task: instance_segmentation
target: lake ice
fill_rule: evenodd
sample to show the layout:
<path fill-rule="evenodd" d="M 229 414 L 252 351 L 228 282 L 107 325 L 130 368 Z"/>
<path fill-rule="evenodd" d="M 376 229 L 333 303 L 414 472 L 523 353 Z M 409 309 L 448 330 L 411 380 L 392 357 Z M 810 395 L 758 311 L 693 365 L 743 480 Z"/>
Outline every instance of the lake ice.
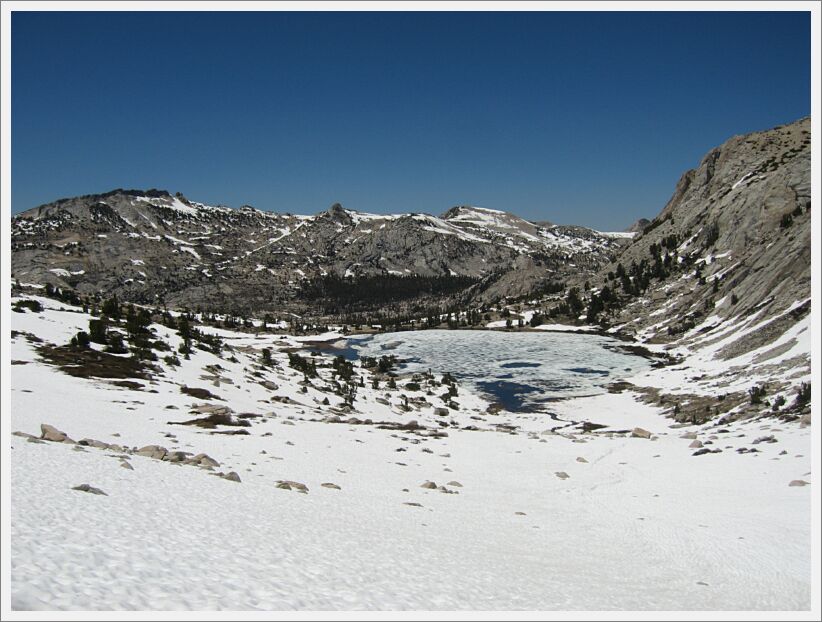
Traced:
<path fill-rule="evenodd" d="M 383 334 L 349 339 L 348 345 L 361 356 L 396 355 L 402 362 L 401 371 L 422 372 L 430 369 L 436 374 L 449 372 L 471 388 L 482 392 L 512 411 L 539 411 L 543 404 L 554 399 L 603 393 L 609 383 L 628 377 L 650 366 L 648 359 L 618 350 L 621 341 L 599 335 L 541 332 L 512 332 L 465 330 L 428 330 Z"/>

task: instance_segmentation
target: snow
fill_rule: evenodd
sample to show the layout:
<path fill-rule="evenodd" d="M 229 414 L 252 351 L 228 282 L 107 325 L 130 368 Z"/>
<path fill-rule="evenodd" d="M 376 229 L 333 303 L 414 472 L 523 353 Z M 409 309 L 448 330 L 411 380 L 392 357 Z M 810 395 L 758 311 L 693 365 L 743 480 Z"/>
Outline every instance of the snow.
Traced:
<path fill-rule="evenodd" d="M 181 245 L 188 245 L 192 244 L 188 241 L 177 238 L 167 234 L 162 237 L 164 237 L 169 240 L 176 244 Z"/>
<path fill-rule="evenodd" d="M 50 423 L 78 440 L 87 437 L 130 446 L 156 445 L 207 454 L 241 476 L 241 484 L 219 478 L 193 466 L 179 466 L 134 455 L 121 467 L 117 451 L 90 449 L 76 452 L 71 445 L 28 442 L 11 436 L 11 599 L 13 609 L 361 610 L 796 610 L 810 608 L 811 492 L 818 483 L 810 475 L 810 428 L 759 420 L 729 424 L 727 434 L 709 426 L 688 426 L 706 441 L 714 433 L 722 453 L 694 457 L 679 429 L 632 393 L 598 394 L 544 404 L 545 412 L 486 414 L 487 399 L 473 390 L 471 377 L 501 370 L 505 361 L 540 364 L 512 369 L 521 381 L 537 382 L 533 370 L 582 364 L 623 376 L 669 370 L 649 370 L 645 361 L 603 348 L 614 341 L 600 336 L 526 332 L 431 331 L 358 337 L 364 352 L 395 353 L 413 359 L 401 373 L 431 367 L 438 374 L 451 370 L 464 378 L 459 387 L 460 408 L 443 419 L 432 413 L 440 398 L 426 397 L 432 403 L 404 413 L 399 393 L 418 398 L 423 392 L 404 389 L 408 377 L 397 379 L 401 390 L 371 389 L 369 376 L 358 391 L 354 416 L 400 422 L 416 421 L 439 430 L 436 421 L 454 421 L 443 438 L 323 421 L 341 398 L 319 390 L 322 379 L 302 393 L 302 375 L 289 368 L 285 348 L 343 338 L 337 329 L 322 335 L 288 336 L 204 328 L 233 346 L 236 362 L 197 349 L 178 369 L 160 362 L 163 372 L 133 392 L 103 380 L 70 377 L 39 360 L 31 344 L 21 335 L 11 340 L 11 429 L 39 435 L 40 423 Z M 197 400 L 180 392 L 180 385 L 207 387 L 238 413 L 257 413 L 247 436 L 210 435 L 208 430 L 169 424 L 194 416 L 187 411 Z M 79 309 L 42 297 L 43 313 L 11 313 L 12 328 L 61 345 L 91 318 Z M 643 426 L 656 440 L 582 433 L 576 422 L 591 421 L 607 426 L 606 433 Z M 751 445 L 753 438 L 774 433 L 778 443 L 756 445 L 761 453 L 740 455 L 734 448 Z M 275 365 L 251 376 L 263 347 L 270 347 Z M 279 478 L 306 483 L 308 495 L 275 488 Z M 154 325 L 158 337 L 176 349 L 181 339 L 172 330 Z M 220 376 L 232 381 L 213 384 L 205 366 L 221 365 Z M 102 489 L 108 496 L 71 489 L 83 482 Z M 419 488 L 426 479 L 460 494 Z M 515 434 L 495 430 L 497 423 L 519 426 Z M 273 392 L 258 383 L 273 380 L 281 388 Z M 270 400 L 272 396 L 289 396 L 291 403 Z M 342 490 L 323 488 L 323 482 L 337 483 Z M 795 478 L 812 484 L 788 487 Z"/>
<path fill-rule="evenodd" d="M 391 214 L 383 215 L 360 212 L 346 209 L 345 211 L 351 218 L 355 225 L 359 225 L 363 223 L 369 223 L 376 221 L 384 220 L 386 221 L 399 219 L 404 215 L 400 214 Z M 365 233 L 365 230 L 361 231 Z"/>
<path fill-rule="evenodd" d="M 545 323 L 535 327 L 535 330 L 558 332 L 592 332 L 597 330 L 597 328 L 592 326 L 586 325 L 578 326 L 561 324 L 551 323 Z"/>
<path fill-rule="evenodd" d="M 415 220 L 425 223 L 421 228 L 424 230 L 444 235 L 455 236 L 461 239 L 471 241 L 487 244 L 488 240 L 469 233 L 459 227 L 452 225 L 447 221 L 425 214 L 414 214 L 410 216 Z"/>
<path fill-rule="evenodd" d="M 597 231 L 598 234 L 607 237 L 619 239 L 631 239 L 637 236 L 637 232 L 605 232 Z"/>
<path fill-rule="evenodd" d="M 173 209 L 176 211 L 189 215 L 196 215 L 198 212 L 197 208 L 185 204 L 178 197 L 135 197 L 135 200 L 148 203 L 154 205 L 161 205 L 164 207 Z"/>
<path fill-rule="evenodd" d="M 754 175 L 754 172 L 749 172 L 732 185 L 731 190 L 735 190 L 736 189 L 753 175 Z"/>
<path fill-rule="evenodd" d="M 197 259 L 201 259 L 200 255 L 193 248 L 189 246 L 185 246 L 181 245 L 179 248 L 183 251 L 187 252 L 191 254 Z"/>
<path fill-rule="evenodd" d="M 720 316 L 712 315 L 686 334 L 682 344 L 671 351 L 676 354 L 687 357 L 687 366 L 649 370 L 637 375 L 633 381 L 638 384 L 657 387 L 670 394 L 694 394 L 711 396 L 730 391 L 747 391 L 751 386 L 781 377 L 783 380 L 792 379 L 796 385 L 800 381 L 810 381 L 810 352 L 811 348 L 810 315 L 800 320 L 771 342 L 731 358 L 717 358 L 723 349 L 743 338 L 759 331 L 806 303 L 807 299 L 795 301 L 782 313 L 761 320 L 763 308 L 746 317 L 733 316 L 723 320 Z M 808 362 L 804 365 L 795 365 L 775 376 L 771 366 L 792 359 L 803 359 Z M 782 346 L 786 348 L 785 352 L 774 355 Z M 704 377 L 703 381 L 692 381 L 693 377 Z"/>

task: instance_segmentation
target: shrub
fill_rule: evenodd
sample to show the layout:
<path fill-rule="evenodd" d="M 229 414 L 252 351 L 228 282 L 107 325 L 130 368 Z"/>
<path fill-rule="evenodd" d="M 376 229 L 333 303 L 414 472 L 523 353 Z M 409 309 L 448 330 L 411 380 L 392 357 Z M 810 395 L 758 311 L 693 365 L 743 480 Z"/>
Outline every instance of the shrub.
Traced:
<path fill-rule="evenodd" d="M 760 404 L 766 392 L 764 386 L 759 386 L 755 385 L 748 390 L 749 395 L 751 404 Z"/>
<path fill-rule="evenodd" d="M 13 307 L 13 311 L 21 313 L 25 312 L 24 309 L 28 309 L 34 312 L 42 312 L 43 308 L 39 301 L 26 299 L 28 300 L 19 300 L 14 303 Z"/>
<path fill-rule="evenodd" d="M 343 356 L 340 355 L 335 357 L 332 363 L 334 369 L 337 376 L 344 381 L 349 381 L 353 375 L 353 363 L 346 361 Z"/>
<path fill-rule="evenodd" d="M 713 223 L 708 226 L 705 235 L 705 248 L 710 248 L 714 246 L 719 237 L 719 228 L 717 223 Z"/>
<path fill-rule="evenodd" d="M 299 355 L 299 354 L 291 352 L 292 353 L 288 353 L 289 363 L 290 367 L 299 371 L 303 372 L 306 377 L 306 379 L 312 377 L 317 377 L 316 364 L 315 362 Z"/>
<path fill-rule="evenodd" d="M 108 345 L 105 349 L 105 351 L 113 354 L 124 354 L 128 353 L 128 349 L 124 341 L 122 333 L 116 332 L 116 331 L 108 334 Z"/>
<path fill-rule="evenodd" d="M 119 303 L 115 294 L 113 298 L 106 300 L 103 304 L 101 309 L 101 313 L 115 320 L 119 320 L 121 315 Z"/>
<path fill-rule="evenodd" d="M 380 358 L 377 367 L 378 373 L 386 373 L 392 370 L 396 366 L 397 360 L 396 355 L 385 355 Z"/>
<path fill-rule="evenodd" d="M 131 349 L 132 355 L 135 359 L 140 360 L 157 361 L 158 359 L 157 355 L 149 348 L 139 347 L 133 348 Z"/>
<path fill-rule="evenodd" d="M 89 335 L 92 342 L 107 346 L 108 341 L 107 336 L 107 322 L 103 319 L 89 319 Z"/>
<path fill-rule="evenodd" d="M 90 338 L 88 333 L 84 331 L 80 331 L 72 338 L 71 343 L 73 345 L 83 349 L 87 349 L 90 345 Z"/>
<path fill-rule="evenodd" d="M 797 394 L 795 399 L 794 406 L 800 408 L 810 403 L 811 395 L 811 384 L 803 382 L 797 390 Z"/>

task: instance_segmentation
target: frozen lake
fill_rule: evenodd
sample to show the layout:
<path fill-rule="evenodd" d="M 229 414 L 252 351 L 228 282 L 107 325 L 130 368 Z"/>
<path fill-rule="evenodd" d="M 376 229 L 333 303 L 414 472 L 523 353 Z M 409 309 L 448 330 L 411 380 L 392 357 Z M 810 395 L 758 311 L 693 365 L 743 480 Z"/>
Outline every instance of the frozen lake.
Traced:
<path fill-rule="evenodd" d="M 365 337 L 355 337 L 347 341 L 349 353 L 377 357 L 392 353 L 402 361 L 401 372 L 423 372 L 430 369 L 436 373 L 450 372 L 462 382 L 495 400 L 511 411 L 537 411 L 545 403 L 555 399 L 603 393 L 609 383 L 632 375 L 648 367 L 650 363 L 647 359 L 619 350 L 623 342 L 603 336 L 568 333 L 534 332 L 511 332 L 472 330 L 426 330 L 383 334 Z"/>

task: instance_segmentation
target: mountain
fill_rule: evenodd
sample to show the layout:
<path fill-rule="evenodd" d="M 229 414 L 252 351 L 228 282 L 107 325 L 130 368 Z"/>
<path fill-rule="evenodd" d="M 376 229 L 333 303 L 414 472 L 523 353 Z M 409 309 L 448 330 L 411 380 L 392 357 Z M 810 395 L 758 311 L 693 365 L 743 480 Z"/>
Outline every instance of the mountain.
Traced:
<path fill-rule="evenodd" d="M 793 401 L 795 391 L 810 378 L 811 234 L 810 118 L 804 118 L 791 124 L 732 138 L 706 154 L 698 167 L 683 174 L 671 198 L 657 217 L 591 283 L 595 286 L 588 298 L 588 318 L 648 345 L 661 347 L 687 364 L 665 370 L 665 393 L 676 396 L 678 417 L 703 419 L 710 412 L 754 413 L 759 400 L 755 394 L 759 390 L 774 404 Z"/>
<path fill-rule="evenodd" d="M 626 229 L 626 232 L 635 233 L 640 233 L 651 224 L 651 221 L 645 218 L 640 218 L 631 225 L 631 226 Z"/>
<path fill-rule="evenodd" d="M 12 276 L 22 281 L 74 288 L 81 294 L 116 294 L 123 300 L 246 314 L 288 309 L 300 312 L 318 310 L 307 292 L 322 292 L 327 280 L 419 277 L 425 290 L 429 279 L 440 279 L 440 290 L 456 295 L 471 286 L 504 295 L 521 295 L 541 284 L 593 272 L 613 258 L 627 239 L 616 234 L 604 234 L 586 228 L 534 224 L 506 212 L 466 206 L 455 207 L 439 217 L 423 214 L 377 215 L 348 210 L 338 204 L 313 216 L 274 213 L 247 206 L 237 209 L 202 204 L 161 190 L 118 190 L 106 193 L 63 199 L 23 212 L 12 219 Z"/>
<path fill-rule="evenodd" d="M 732 316 L 772 316 L 810 297 L 811 236 L 810 195 L 810 118 L 805 119 L 772 130 L 734 137 L 708 153 L 697 168 L 683 174 L 671 199 L 656 218 L 620 254 L 617 261 L 603 269 L 604 279 L 621 264 L 631 276 L 632 266 L 637 280 L 650 279 L 640 304 L 651 313 L 638 313 L 630 305 L 615 315 L 614 322 L 630 321 L 630 330 L 641 333 L 653 325 L 653 333 L 681 334 L 691 323 L 713 315 L 722 319 Z M 650 314 L 663 307 L 666 313 L 661 317 Z"/>

